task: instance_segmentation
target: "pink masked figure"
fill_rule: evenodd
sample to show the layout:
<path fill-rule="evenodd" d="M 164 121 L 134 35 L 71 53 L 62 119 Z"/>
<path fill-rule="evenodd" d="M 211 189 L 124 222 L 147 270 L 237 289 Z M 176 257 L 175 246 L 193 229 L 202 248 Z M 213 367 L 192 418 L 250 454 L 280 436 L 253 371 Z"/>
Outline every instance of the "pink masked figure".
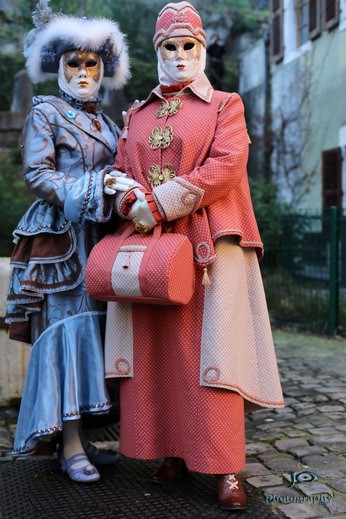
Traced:
<path fill-rule="evenodd" d="M 166 232 L 186 234 L 194 247 L 196 283 L 193 299 L 185 306 L 108 303 L 106 334 L 106 376 L 120 378 L 121 419 L 120 450 L 126 456 L 144 459 L 165 458 L 153 476 L 153 482 L 166 483 L 187 475 L 189 470 L 215 475 L 221 508 L 242 509 L 247 506 L 239 475 L 245 465 L 244 411 L 265 408 L 279 408 L 284 406 L 266 303 L 258 261 L 263 251 L 251 201 L 246 168 L 249 142 L 244 116 L 243 104 L 238 94 L 215 91 L 205 75 L 206 37 L 198 12 L 187 2 L 167 4 L 158 15 L 154 40 L 158 61 L 159 84 L 143 102 L 135 104 L 128 112 L 119 142 L 115 168 L 137 181 L 143 188 L 115 194 L 116 206 L 120 215 L 134 223 L 139 232 L 147 232 L 160 222 Z"/>

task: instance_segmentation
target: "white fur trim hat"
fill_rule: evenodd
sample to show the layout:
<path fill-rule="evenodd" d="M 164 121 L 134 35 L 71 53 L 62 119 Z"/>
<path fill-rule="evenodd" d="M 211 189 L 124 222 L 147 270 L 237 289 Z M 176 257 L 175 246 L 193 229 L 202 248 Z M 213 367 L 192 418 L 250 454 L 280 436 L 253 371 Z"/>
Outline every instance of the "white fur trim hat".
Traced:
<path fill-rule="evenodd" d="M 202 21 L 197 10 L 188 2 L 183 1 L 176 3 L 168 3 L 159 13 L 156 23 L 155 34 L 153 39 L 155 50 L 157 50 L 158 46 L 166 39 L 173 37 L 188 36 L 193 37 L 200 41 L 205 48 L 206 46 L 206 34 L 203 28 Z"/>
<path fill-rule="evenodd" d="M 49 4 L 49 0 L 39 0 L 33 15 L 33 19 L 35 26 L 26 36 L 24 42 L 24 55 L 27 59 L 26 64 L 29 76 L 33 83 L 43 82 L 52 77 L 51 74 L 58 74 L 59 60 L 64 53 L 77 49 L 99 53 L 104 64 L 104 76 L 103 83 L 110 88 L 117 89 L 123 87 L 130 77 L 128 50 L 125 36 L 120 30 L 117 22 L 104 18 L 94 19 L 80 18 L 60 13 L 53 14 Z"/>

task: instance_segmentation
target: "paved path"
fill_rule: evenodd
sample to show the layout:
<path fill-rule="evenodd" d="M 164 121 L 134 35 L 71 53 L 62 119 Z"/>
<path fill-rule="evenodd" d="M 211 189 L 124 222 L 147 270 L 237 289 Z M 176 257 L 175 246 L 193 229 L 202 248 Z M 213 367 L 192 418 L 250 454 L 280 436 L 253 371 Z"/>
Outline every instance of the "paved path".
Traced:
<path fill-rule="evenodd" d="M 247 468 L 244 476 L 248 484 L 262 489 L 264 498 L 273 511 L 277 512 L 278 516 L 292 519 L 346 517 L 346 341 L 299 335 L 293 333 L 275 332 L 275 341 L 286 405 L 284 409 L 273 411 L 262 410 L 253 414 L 248 417 L 247 437 Z"/>
<path fill-rule="evenodd" d="M 294 519 L 316 518 L 325 519 L 346 517 L 346 340 L 315 337 L 277 331 L 274 335 L 286 403 L 286 407 L 280 410 L 258 411 L 247 416 L 247 467 L 243 474 L 251 510 L 246 514 L 229 514 L 212 510 L 213 497 L 209 480 L 194 478 L 195 488 L 205 488 L 206 502 L 210 502 L 210 512 L 197 513 L 196 502 L 193 506 L 193 487 L 189 488 L 189 504 L 179 510 L 174 504 L 187 502 L 187 495 L 178 492 L 171 497 L 171 505 L 167 495 L 155 495 L 155 511 L 150 512 L 149 503 L 144 512 L 108 516 L 128 518 L 157 517 L 177 519 L 188 517 L 195 519 L 230 516 L 255 519 L 276 517 Z M 0 474 L 15 472 L 19 460 L 14 462 L 6 451 L 11 447 L 17 412 L 13 409 L 1 409 L 0 414 Z M 26 519 L 26 515 L 0 515 L 1 519 Z M 160 507 L 160 502 L 173 507 L 169 515 Z M 115 475 L 106 475 L 106 481 L 114 481 Z M 20 486 L 13 489 L 13 494 L 20 493 Z M 59 468 L 52 478 L 56 482 L 59 472 Z M 104 510 L 101 515 L 95 517 L 108 517 Z"/>

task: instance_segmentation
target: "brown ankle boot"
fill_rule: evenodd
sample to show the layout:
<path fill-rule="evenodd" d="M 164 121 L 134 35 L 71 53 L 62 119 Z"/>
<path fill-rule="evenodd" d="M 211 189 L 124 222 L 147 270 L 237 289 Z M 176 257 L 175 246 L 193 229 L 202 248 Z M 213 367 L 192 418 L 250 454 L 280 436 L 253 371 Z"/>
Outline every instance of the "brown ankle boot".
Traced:
<path fill-rule="evenodd" d="M 215 475 L 218 492 L 219 503 L 222 509 L 227 510 L 242 510 L 246 509 L 246 497 L 240 478 L 237 474 L 221 474 L 219 475 Z"/>
<path fill-rule="evenodd" d="M 183 478 L 188 475 L 188 470 L 184 460 L 180 458 L 171 457 L 165 458 L 160 466 L 153 474 L 151 480 L 155 483 L 161 484 L 170 483 Z"/>

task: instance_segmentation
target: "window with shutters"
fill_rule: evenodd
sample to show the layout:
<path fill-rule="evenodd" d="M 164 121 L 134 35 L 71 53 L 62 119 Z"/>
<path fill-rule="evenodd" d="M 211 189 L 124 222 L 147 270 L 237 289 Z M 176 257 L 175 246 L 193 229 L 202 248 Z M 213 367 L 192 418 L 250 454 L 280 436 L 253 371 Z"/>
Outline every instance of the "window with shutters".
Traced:
<path fill-rule="evenodd" d="M 323 8 L 323 24 L 325 29 L 331 29 L 336 26 L 339 22 L 339 0 L 322 0 Z"/>
<path fill-rule="evenodd" d="M 339 147 L 322 152 L 322 173 L 323 177 L 322 181 L 323 197 L 323 208 L 324 210 L 332 206 L 341 207 L 342 196 L 341 181 L 341 149 Z"/>
<path fill-rule="evenodd" d="M 309 27 L 309 39 L 313 39 L 320 35 L 321 31 L 321 0 L 309 0 L 308 5 Z"/>
<path fill-rule="evenodd" d="M 297 41 L 298 47 L 302 45 L 309 40 L 309 0 L 296 0 L 295 7 L 296 11 L 297 29 Z"/>
<path fill-rule="evenodd" d="M 270 3 L 270 56 L 272 61 L 276 63 L 280 61 L 283 57 L 283 0 L 271 0 Z"/>

